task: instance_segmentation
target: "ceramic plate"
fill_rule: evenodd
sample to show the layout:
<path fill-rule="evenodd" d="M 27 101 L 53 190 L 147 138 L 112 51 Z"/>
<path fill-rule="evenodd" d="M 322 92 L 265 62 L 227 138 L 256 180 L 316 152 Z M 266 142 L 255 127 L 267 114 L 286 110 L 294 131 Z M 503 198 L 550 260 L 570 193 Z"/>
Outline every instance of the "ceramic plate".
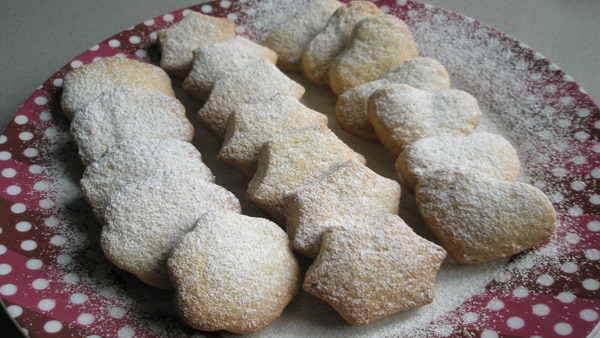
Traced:
<path fill-rule="evenodd" d="M 350 327 L 326 304 L 302 292 L 291 304 L 278 321 L 259 335 L 268 336 L 440 336 L 522 337 L 541 336 L 584 337 L 592 332 L 600 319 L 600 111 L 583 89 L 554 64 L 527 46 L 480 22 L 439 8 L 412 1 L 381 0 L 376 3 L 383 11 L 397 16 L 408 23 L 417 42 L 420 54 L 437 59 L 448 68 L 454 87 L 467 91 L 477 98 L 484 114 L 480 129 L 496 132 L 509 139 L 518 150 L 522 163 L 522 180 L 537 186 L 547 194 L 557 210 L 559 223 L 556 233 L 550 241 L 509 260 L 474 266 L 460 266 L 448 260 L 437 276 L 434 304 L 388 317 L 363 327 Z M 98 244 L 100 229 L 80 193 L 77 182 L 82 172 L 68 129 L 68 124 L 59 107 L 62 79 L 67 72 L 99 58 L 116 55 L 157 63 L 156 32 L 177 22 L 191 10 L 217 16 L 226 16 L 236 20 L 238 33 L 260 42 L 270 29 L 290 16 L 294 8 L 303 10 L 299 1 L 240 1 L 212 2 L 172 12 L 139 24 L 94 46 L 68 63 L 34 92 L 12 119 L 0 140 L 0 295 L 9 313 L 31 337 L 67 336 L 158 337 L 202 336 L 179 321 L 173 311 L 172 294 L 147 287 L 130 275 L 115 268 L 104 259 Z M 338 128 L 332 115 L 335 98 L 328 90 L 312 86 L 298 75 L 291 76 L 307 87 L 306 105 L 331 115 L 331 127 L 349 144 L 366 155 L 370 163 L 383 175 L 394 177 L 393 160 L 379 144 L 353 138 Z M 194 141 L 219 182 L 243 198 L 246 180 L 232 169 L 216 161 L 218 145 L 209 133 L 199 128 Z M 404 192 L 401 216 L 419 232 L 427 236 L 409 193 Z M 201 104 L 180 93 L 181 81 L 174 80 L 175 87 L 191 118 Z M 245 213 L 261 215 L 258 210 L 245 202 Z"/>

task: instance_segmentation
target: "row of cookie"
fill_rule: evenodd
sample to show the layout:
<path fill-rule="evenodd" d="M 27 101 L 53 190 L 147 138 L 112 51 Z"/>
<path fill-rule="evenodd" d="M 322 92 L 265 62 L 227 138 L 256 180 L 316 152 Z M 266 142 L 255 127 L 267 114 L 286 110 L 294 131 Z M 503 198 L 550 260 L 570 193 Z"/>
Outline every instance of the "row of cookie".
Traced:
<path fill-rule="evenodd" d="M 193 70 L 185 81 L 189 82 L 199 68 L 208 74 L 218 74 L 211 88 L 207 101 L 198 114 L 198 118 L 222 143 L 218 158 L 237 168 L 250 180 L 247 193 L 248 199 L 269 213 L 271 218 L 285 225 L 294 250 L 316 260 L 305 279 L 304 286 L 305 290 L 329 302 L 351 324 L 364 324 L 387 315 L 431 302 L 433 285 L 436 273 L 446 254 L 442 248 L 419 237 L 397 216 L 399 204 L 400 190 L 398 183 L 380 176 L 364 165 L 365 159 L 346 145 L 326 126 L 327 120 L 325 116 L 302 105 L 298 100 L 305 90 L 278 70 L 271 58 L 250 63 L 239 61 L 237 68 L 223 66 L 223 59 L 240 57 L 232 46 L 241 43 L 242 39 L 232 39 L 225 42 L 204 45 L 195 50 Z M 394 246 L 393 250 L 376 250 L 369 252 L 359 245 L 347 247 L 332 256 L 330 250 L 339 251 L 337 244 L 322 244 L 323 233 L 330 232 L 343 237 L 361 228 L 367 242 L 377 238 L 367 247 Z M 407 235 L 397 238 L 391 235 L 389 244 L 381 236 L 382 224 L 389 226 L 385 231 L 400 232 Z M 388 290 L 384 301 L 380 301 L 379 283 L 398 286 Z M 319 271 L 331 264 L 341 273 L 323 276 Z M 334 297 L 333 283 L 347 291 L 343 298 Z M 347 257 L 355 254 L 363 255 L 363 259 L 348 264 Z M 221 51 L 218 63 L 205 55 L 216 54 L 211 47 Z M 398 268 L 381 270 L 380 263 L 384 260 Z M 340 271 L 356 271 L 353 278 L 346 278 Z M 420 270 L 409 278 L 404 274 L 416 268 Z M 405 285 L 420 285 L 407 293 Z M 261 48 L 253 47 L 258 58 L 262 55 Z M 320 255 L 327 258 L 317 258 L 321 248 L 328 248 Z M 373 280 L 374 274 L 382 277 Z M 235 61 L 225 61 L 228 66 Z M 356 294 L 356 288 L 364 291 Z"/>
<path fill-rule="evenodd" d="M 556 217 L 554 209 L 548 198 L 538 189 L 525 183 L 517 183 L 520 165 L 517 153 L 510 143 L 498 135 L 476 131 L 481 115 L 476 99 L 465 92 L 450 88 L 449 76 L 444 67 L 433 59 L 421 57 L 409 60 L 393 69 L 380 79 L 353 88 L 340 95 L 336 104 L 336 118 L 344 129 L 355 135 L 370 139 L 379 139 L 386 148 L 398 158 L 396 164 L 399 177 L 410 190 L 415 190 L 416 199 L 421 213 L 430 227 L 457 262 L 471 264 L 507 257 L 528 249 L 548 239 L 555 230 Z M 451 205 L 442 196 L 455 202 Z"/>
<path fill-rule="evenodd" d="M 408 60 L 418 56 L 416 45 L 409 28 L 404 22 L 395 16 L 383 13 L 372 1 L 351 1 L 345 4 L 332 0 L 325 1 L 310 1 L 296 14 L 269 34 L 264 41 L 266 46 L 276 51 L 278 58 L 278 66 L 287 71 L 301 71 L 309 81 L 322 86 L 329 86 L 337 96 L 346 91 L 359 85 L 379 78 L 390 69 Z"/>
<path fill-rule="evenodd" d="M 236 36 L 234 21 L 228 18 L 218 18 L 191 11 L 181 21 L 158 33 L 158 42 L 161 52 L 160 66 L 172 76 L 185 78 L 184 87 L 188 93 L 195 97 L 206 99 L 216 75 L 214 69 L 236 68 L 259 59 L 269 59 L 284 71 L 301 71 L 312 83 L 330 87 L 338 95 L 356 86 L 379 78 L 390 69 L 418 55 L 416 44 L 408 27 L 403 21 L 392 15 L 385 14 L 371 1 L 351 1 L 345 4 L 335 0 L 308 0 L 304 6 L 266 36 L 262 50 L 245 38 Z"/>
<path fill-rule="evenodd" d="M 249 333 L 262 329 L 274 321 L 299 290 L 301 280 L 299 266 L 290 248 L 288 237 L 280 227 L 271 221 L 242 215 L 239 200 L 229 191 L 213 183 L 215 178 L 203 161 L 200 152 L 190 143 L 194 131 L 186 127 L 181 134 L 165 132 L 175 125 L 189 126 L 183 107 L 170 95 L 151 92 L 144 88 L 145 81 L 135 82 L 139 87 L 120 87 L 128 83 L 123 79 L 134 73 L 149 80 L 145 71 L 163 73 L 158 67 L 136 61 L 117 58 L 106 58 L 72 71 L 65 76 L 63 102 L 84 101 L 74 96 L 83 93 L 90 99 L 70 115 L 72 119 L 71 130 L 86 168 L 80 182 L 84 196 L 103 225 L 100 241 L 103 252 L 109 261 L 153 287 L 167 289 L 176 286 L 176 309 L 187 323 L 201 330 L 227 330 L 238 333 Z M 93 88 L 105 90 L 93 97 Z M 215 303 L 224 311 L 215 314 Z M 254 310 L 254 316 L 248 316 L 248 310 Z M 213 235 L 197 237 L 198 233 Z M 201 246 L 195 241 L 204 241 Z"/>
<path fill-rule="evenodd" d="M 311 124 L 293 132 L 294 128 L 315 122 L 309 120 L 302 122 L 302 116 L 317 117 L 321 115 L 301 105 L 295 98 L 280 94 L 261 102 L 242 105 L 233 112 L 220 155 L 226 153 L 233 158 L 246 159 L 250 153 L 243 148 L 247 145 L 254 149 L 260 149 L 249 163 L 255 163 L 256 169 L 248 185 L 247 198 L 270 214 L 272 218 L 284 224 L 294 250 L 315 260 L 306 274 L 303 285 L 304 290 L 330 303 L 346 321 L 355 325 L 361 325 L 391 314 L 432 302 L 435 276 L 446 254 L 442 248 L 416 235 L 398 216 L 400 188 L 397 182 L 378 175 L 364 164 L 364 158 L 345 145 L 325 124 Z"/>

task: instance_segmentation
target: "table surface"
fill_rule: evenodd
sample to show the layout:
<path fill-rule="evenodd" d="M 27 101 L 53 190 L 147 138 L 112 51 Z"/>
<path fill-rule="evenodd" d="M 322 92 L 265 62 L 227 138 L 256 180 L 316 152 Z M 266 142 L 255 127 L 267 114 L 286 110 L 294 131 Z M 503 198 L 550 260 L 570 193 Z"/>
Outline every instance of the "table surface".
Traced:
<path fill-rule="evenodd" d="M 0 131 L 4 130 L 9 121 L 21 105 L 37 87 L 69 61 L 93 45 L 144 20 L 155 17 L 167 12 L 203 2 L 199 0 L 147 0 L 143 2 L 108 0 L 103 1 L 83 0 L 42 1 L 26 0 L 7 0 L 0 2 L 0 29 L 2 33 L 0 49 Z M 561 0 L 427 0 L 430 4 L 452 10 L 490 25 L 526 44 L 552 61 L 584 88 L 596 102 L 600 102 L 600 6 L 599 0 L 565 1 Z M 7 337 L 16 337 L 17 333 L 4 312 L 0 310 L 0 326 Z"/>

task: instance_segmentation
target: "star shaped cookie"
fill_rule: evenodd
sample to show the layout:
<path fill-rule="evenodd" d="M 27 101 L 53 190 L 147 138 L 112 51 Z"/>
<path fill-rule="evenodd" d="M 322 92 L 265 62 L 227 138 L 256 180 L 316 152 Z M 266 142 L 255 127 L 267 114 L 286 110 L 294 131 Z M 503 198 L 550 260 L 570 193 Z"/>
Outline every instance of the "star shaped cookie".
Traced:
<path fill-rule="evenodd" d="M 325 125 L 320 124 L 302 129 L 296 132 L 279 136 L 265 143 L 260 153 L 256 173 L 248 185 L 247 196 L 249 200 L 269 213 L 276 222 L 284 224 L 284 200 L 286 193 L 298 187 L 319 176 L 339 163 L 352 159 L 365 163 L 364 157 L 353 150 L 342 141 Z"/>
<path fill-rule="evenodd" d="M 198 121 L 214 134 L 217 139 L 222 142 L 225 136 L 229 116 L 242 104 L 256 103 L 280 93 L 290 95 L 298 99 L 302 97 L 305 91 L 304 87 L 292 80 L 284 74 L 270 61 L 263 59 L 241 68 L 222 73 L 215 82 L 213 89 L 208 100 L 197 114 Z"/>
<path fill-rule="evenodd" d="M 354 226 L 357 221 L 386 213 L 397 214 L 399 209 L 400 187 L 397 182 L 379 175 L 363 164 L 355 160 L 350 160 L 335 167 L 316 179 L 288 193 L 286 197 L 286 228 L 293 247 L 296 251 L 308 257 L 315 258 L 321 245 L 321 235 L 328 228 L 338 226 Z"/>
<path fill-rule="evenodd" d="M 233 166 L 242 172 L 246 177 L 251 178 L 255 173 L 260 150 L 263 143 L 279 135 L 292 132 L 316 124 L 327 124 L 327 116 L 308 108 L 302 104 L 293 96 L 278 94 L 266 100 L 253 104 L 244 104 L 236 109 L 229 120 L 224 141 L 218 155 L 218 159 Z"/>
<path fill-rule="evenodd" d="M 235 24 L 232 19 L 215 17 L 202 14 L 198 12 L 190 11 L 182 20 L 168 28 L 162 30 L 158 32 L 158 41 L 161 51 L 161 55 L 160 66 L 168 73 L 173 76 L 182 77 L 187 76 L 192 67 L 193 54 L 193 50 L 204 44 L 227 40 L 235 36 Z"/>
<path fill-rule="evenodd" d="M 293 16 L 272 30 L 266 38 L 264 44 L 271 49 L 277 52 L 278 58 L 278 67 L 286 71 L 292 71 L 297 72 L 301 71 L 301 59 L 303 52 L 309 43 L 326 25 L 330 17 L 343 3 L 334 0 L 312 0 L 303 4 L 301 10 L 297 11 Z"/>
<path fill-rule="evenodd" d="M 443 248 L 415 234 L 412 230 L 399 216 L 388 214 L 368 219 L 351 227 L 335 227 L 327 229 L 324 233 L 319 255 L 307 272 L 303 284 L 304 290 L 327 302 L 351 325 L 363 325 L 386 316 L 430 303 L 433 299 L 435 277 L 446 254 Z"/>
<path fill-rule="evenodd" d="M 238 36 L 233 38 L 225 41 L 202 45 L 193 51 L 193 63 L 191 71 L 183 83 L 183 89 L 189 95 L 204 100 L 208 97 L 217 78 L 220 72 L 242 67 L 246 65 L 264 59 L 266 59 L 276 64 L 277 56 L 275 52 L 244 37 Z"/>

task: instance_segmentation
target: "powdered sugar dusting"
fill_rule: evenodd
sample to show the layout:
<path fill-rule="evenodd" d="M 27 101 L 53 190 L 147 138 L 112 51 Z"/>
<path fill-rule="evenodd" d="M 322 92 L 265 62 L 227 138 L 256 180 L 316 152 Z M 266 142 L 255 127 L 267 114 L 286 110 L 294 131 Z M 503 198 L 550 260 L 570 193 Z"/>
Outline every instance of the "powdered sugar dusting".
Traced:
<path fill-rule="evenodd" d="M 394 336 L 503 335 L 524 336 L 557 334 L 548 322 L 563 323 L 558 328 L 571 328 L 573 336 L 586 336 L 598 320 L 597 283 L 599 251 L 597 232 L 598 195 L 598 109 L 581 88 L 557 67 L 539 54 L 474 20 L 415 2 L 378 0 L 377 5 L 406 20 L 415 38 L 421 55 L 436 58 L 448 69 L 454 87 L 475 95 L 484 113 L 479 129 L 497 133 L 508 139 L 517 149 L 523 165 L 523 179 L 546 191 L 559 213 L 559 228 L 550 242 L 506 262 L 500 261 L 473 266 L 462 266 L 446 260 L 436 278 L 434 302 L 424 307 L 390 316 L 363 327 L 350 327 L 326 304 L 303 292 L 290 304 L 279 319 L 259 336 Z M 67 70 L 98 57 L 120 54 L 133 55 L 145 43 L 154 44 L 157 30 L 181 18 L 181 10 L 170 16 L 156 18 L 116 37 L 121 43 L 118 49 L 103 43 L 79 57 L 45 83 L 16 115 L 14 121 L 0 139 L 0 163 L 9 163 L 2 179 L 23 174 L 40 190 L 9 197 L 9 204 L 16 212 L 42 194 L 46 205 L 52 201 L 54 206 L 38 214 L 39 205 L 10 219 L 27 217 L 35 230 L 38 249 L 27 252 L 20 247 L 20 240 L 34 232 L 16 232 L 13 226 L 3 226 L 2 239 L 10 234 L 19 240 L 3 244 L 0 259 L 5 264 L 23 261 L 26 277 L 16 280 L 17 269 L 0 280 L 18 287 L 14 295 L 2 294 L 3 299 L 20 305 L 26 313 L 39 312 L 38 300 L 24 296 L 32 275 L 41 274 L 50 282 L 48 289 L 34 293 L 56 298 L 56 304 L 64 304 L 77 315 L 55 318 L 64 323 L 61 333 L 81 332 L 77 319 L 79 313 L 93 313 L 94 321 L 85 328 L 85 335 L 91 332 L 104 336 L 115 336 L 119 333 L 151 337 L 178 337 L 198 334 L 179 322 L 173 311 L 172 294 L 152 289 L 113 267 L 102 257 L 97 240 L 100 231 L 77 186 L 83 170 L 77 160 L 76 149 L 68 133 L 68 125 L 57 107 L 60 81 Z M 269 31 L 301 9 L 304 1 L 241 1 L 203 3 L 211 13 L 220 13 L 236 20 L 239 33 L 261 42 Z M 332 122 L 331 127 L 345 142 L 366 156 L 373 170 L 394 178 L 393 158 L 378 146 L 350 137 Z M 228 188 L 243 192 L 245 182 L 206 155 L 216 156 L 214 141 L 204 133 L 197 135 L 195 144 L 203 150 L 203 155 L 220 182 L 233 182 Z M 327 114 L 333 113 L 334 98 L 303 81 L 308 90 L 302 102 Z M 434 239 L 415 212 L 410 193 L 402 196 L 401 216 L 422 236 Z M 132 33 L 146 41 L 131 47 L 126 40 Z M 20 316 L 21 324 L 42 332 L 44 323 L 24 322 Z M 23 130 L 35 136 L 31 141 L 15 141 Z M 184 100 L 190 113 L 196 113 L 199 104 Z M 59 317 L 58 306 L 49 315 Z"/>

